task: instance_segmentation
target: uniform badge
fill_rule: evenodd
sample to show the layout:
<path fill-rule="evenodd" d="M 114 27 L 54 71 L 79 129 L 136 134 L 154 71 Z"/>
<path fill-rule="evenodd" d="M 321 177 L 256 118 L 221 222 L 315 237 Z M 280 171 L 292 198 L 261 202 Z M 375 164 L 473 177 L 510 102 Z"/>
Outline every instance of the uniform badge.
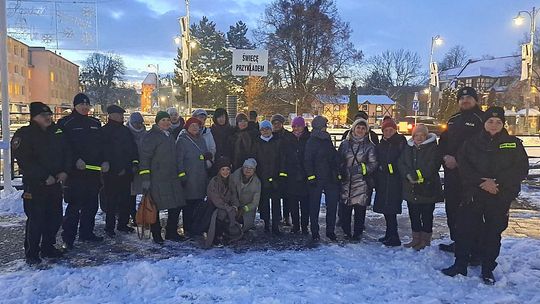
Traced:
<path fill-rule="evenodd" d="M 12 140 L 12 148 L 15 150 L 20 146 L 21 142 L 21 138 L 19 137 L 14 137 Z"/>

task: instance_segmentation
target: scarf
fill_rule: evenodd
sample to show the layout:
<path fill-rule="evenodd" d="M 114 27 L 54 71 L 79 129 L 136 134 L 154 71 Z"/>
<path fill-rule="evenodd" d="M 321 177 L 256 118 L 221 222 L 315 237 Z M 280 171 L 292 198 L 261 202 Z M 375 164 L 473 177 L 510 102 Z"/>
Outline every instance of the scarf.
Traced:
<path fill-rule="evenodd" d="M 273 135 L 271 135 L 268 137 L 267 138 L 262 136 L 261 134 L 260 138 L 266 142 L 269 142 L 273 137 Z"/>

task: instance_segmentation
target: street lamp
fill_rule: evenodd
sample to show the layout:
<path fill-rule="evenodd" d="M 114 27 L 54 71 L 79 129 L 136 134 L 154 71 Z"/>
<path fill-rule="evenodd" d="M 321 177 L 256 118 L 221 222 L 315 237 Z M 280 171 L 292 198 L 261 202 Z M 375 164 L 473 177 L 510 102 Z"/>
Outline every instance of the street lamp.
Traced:
<path fill-rule="evenodd" d="M 525 120 L 526 122 L 524 131 L 528 134 L 530 102 L 529 100 L 532 99 L 532 89 L 533 87 L 532 80 L 534 53 L 534 38 L 536 27 L 536 19 L 538 12 L 534 6 L 531 11 L 519 11 L 514 19 L 514 23 L 519 26 L 525 22 L 523 15 L 528 15 L 530 19 L 530 52 L 529 56 L 530 64 L 528 68 L 528 75 L 529 97 L 525 99 Z"/>
<path fill-rule="evenodd" d="M 177 45 L 181 45 L 181 37 L 179 36 L 175 36 L 174 39 L 174 43 Z"/>
<path fill-rule="evenodd" d="M 438 73 L 438 71 L 432 66 L 434 65 L 433 60 L 433 56 L 434 48 L 435 46 L 439 46 L 443 44 L 443 40 L 441 36 L 437 35 L 432 37 L 431 43 L 430 54 L 430 59 L 429 63 L 430 75 L 431 76 L 432 73 Z M 427 113 L 427 116 L 431 116 L 432 104 L 432 96 L 433 86 L 437 85 L 432 82 L 430 77 L 430 81 L 428 90 L 429 90 Z"/>
<path fill-rule="evenodd" d="M 148 64 L 147 66 L 148 68 L 152 68 L 153 67 L 156 71 L 156 95 L 159 96 L 160 83 L 159 68 L 159 64 Z"/>

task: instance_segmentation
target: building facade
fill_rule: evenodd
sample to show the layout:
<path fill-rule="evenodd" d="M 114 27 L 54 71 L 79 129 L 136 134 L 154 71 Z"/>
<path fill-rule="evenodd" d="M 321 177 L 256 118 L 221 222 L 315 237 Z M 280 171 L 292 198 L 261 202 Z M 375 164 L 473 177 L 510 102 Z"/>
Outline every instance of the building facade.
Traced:
<path fill-rule="evenodd" d="M 368 123 L 371 125 L 379 125 L 382 120 L 385 116 L 395 117 L 395 107 L 396 103 L 386 95 L 358 95 L 358 110 L 368 112 L 369 119 Z M 348 95 L 339 95 L 335 96 L 325 95 L 318 95 L 317 100 L 321 105 L 322 113 L 329 121 L 329 123 L 336 127 L 341 126 L 347 126 L 353 123 L 347 120 L 347 116 L 349 97 Z"/>

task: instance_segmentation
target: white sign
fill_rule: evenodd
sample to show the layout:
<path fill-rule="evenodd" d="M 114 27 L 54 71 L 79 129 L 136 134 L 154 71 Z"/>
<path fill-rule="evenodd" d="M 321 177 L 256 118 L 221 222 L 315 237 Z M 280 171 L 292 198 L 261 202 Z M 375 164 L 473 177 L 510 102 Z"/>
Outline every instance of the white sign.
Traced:
<path fill-rule="evenodd" d="M 231 51 L 233 52 L 232 62 L 232 76 L 267 76 L 268 72 L 268 50 L 259 50 L 235 49 Z"/>

